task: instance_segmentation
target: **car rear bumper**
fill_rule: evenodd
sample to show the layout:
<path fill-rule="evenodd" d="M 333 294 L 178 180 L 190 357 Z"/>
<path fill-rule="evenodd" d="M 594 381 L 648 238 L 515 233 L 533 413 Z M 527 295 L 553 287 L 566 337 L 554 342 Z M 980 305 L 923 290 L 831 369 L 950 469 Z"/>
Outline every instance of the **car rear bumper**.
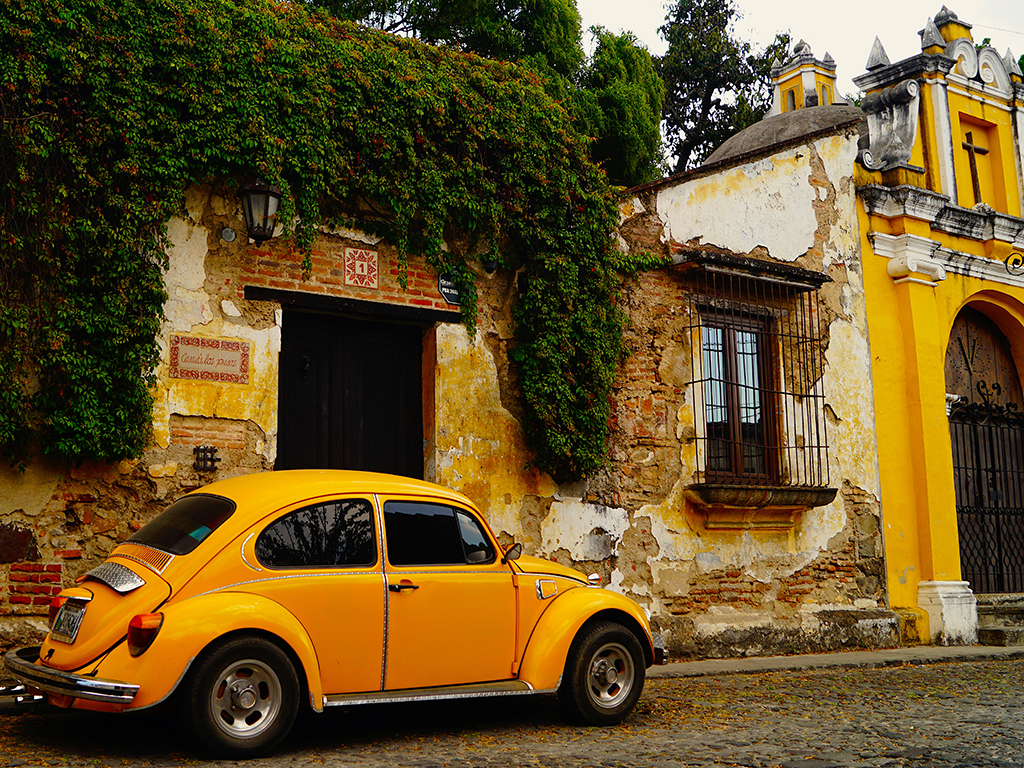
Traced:
<path fill-rule="evenodd" d="M 12 650 L 5 655 L 4 661 L 7 671 L 20 682 L 27 686 L 48 693 L 93 701 L 117 704 L 128 704 L 133 700 L 139 689 L 138 685 L 100 678 L 88 677 L 46 667 L 36 664 L 39 657 L 39 646 Z"/>

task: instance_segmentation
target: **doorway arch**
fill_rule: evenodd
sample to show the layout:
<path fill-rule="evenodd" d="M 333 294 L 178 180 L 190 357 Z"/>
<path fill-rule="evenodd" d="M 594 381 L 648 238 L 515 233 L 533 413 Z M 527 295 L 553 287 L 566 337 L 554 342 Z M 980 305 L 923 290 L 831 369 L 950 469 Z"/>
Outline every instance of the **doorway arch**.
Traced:
<path fill-rule="evenodd" d="M 946 350 L 945 377 L 952 448 L 962 578 L 970 583 L 974 593 L 1024 592 L 1024 400 L 1024 395 L 1010 340 L 995 321 L 973 304 L 961 309 L 954 322 Z"/>

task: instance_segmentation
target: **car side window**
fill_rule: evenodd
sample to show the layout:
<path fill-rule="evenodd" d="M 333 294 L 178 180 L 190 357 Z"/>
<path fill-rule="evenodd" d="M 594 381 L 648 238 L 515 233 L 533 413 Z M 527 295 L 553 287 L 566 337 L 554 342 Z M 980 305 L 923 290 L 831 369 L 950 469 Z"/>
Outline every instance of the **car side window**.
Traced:
<path fill-rule="evenodd" d="M 461 545 L 454 511 L 450 506 L 424 502 L 398 501 L 389 501 L 384 504 L 384 522 L 387 539 L 388 560 L 395 566 L 457 564 L 465 564 L 465 559 Z"/>
<path fill-rule="evenodd" d="M 256 556 L 260 563 L 270 568 L 309 567 L 363 566 L 373 565 L 377 561 L 373 524 L 373 508 L 369 501 L 361 499 L 344 499 L 311 506 L 289 513 L 273 523 L 262 532 L 256 541 Z"/>
<path fill-rule="evenodd" d="M 456 509 L 456 513 L 466 560 L 469 563 L 483 564 L 493 562 L 495 558 L 494 548 L 480 523 L 475 518 L 465 511 Z"/>

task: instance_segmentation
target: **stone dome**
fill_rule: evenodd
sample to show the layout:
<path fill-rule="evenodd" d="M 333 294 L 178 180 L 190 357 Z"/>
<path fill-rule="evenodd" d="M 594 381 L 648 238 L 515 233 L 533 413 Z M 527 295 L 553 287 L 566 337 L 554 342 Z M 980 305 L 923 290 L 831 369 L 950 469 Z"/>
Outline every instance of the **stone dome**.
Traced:
<path fill-rule="evenodd" d="M 829 105 L 803 108 L 768 117 L 732 136 L 712 153 L 704 163 L 705 166 L 719 163 L 737 157 L 758 153 L 802 137 L 827 131 L 854 122 L 865 120 L 864 114 L 860 108 L 852 105 Z M 866 120 L 860 127 L 862 135 L 867 132 Z"/>

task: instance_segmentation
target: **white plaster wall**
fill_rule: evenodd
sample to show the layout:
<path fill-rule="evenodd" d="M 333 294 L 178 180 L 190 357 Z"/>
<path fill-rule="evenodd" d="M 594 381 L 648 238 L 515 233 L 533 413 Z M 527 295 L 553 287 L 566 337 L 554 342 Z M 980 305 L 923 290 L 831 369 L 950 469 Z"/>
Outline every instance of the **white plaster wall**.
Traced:
<path fill-rule="evenodd" d="M 817 226 L 813 205 L 816 191 L 807 181 L 811 171 L 805 147 L 784 151 L 778 155 L 664 188 L 658 193 L 657 208 L 666 225 L 666 234 L 672 241 L 682 244 L 709 244 L 739 253 L 748 253 L 758 246 L 763 246 L 774 259 L 791 262 L 812 247 Z"/>

